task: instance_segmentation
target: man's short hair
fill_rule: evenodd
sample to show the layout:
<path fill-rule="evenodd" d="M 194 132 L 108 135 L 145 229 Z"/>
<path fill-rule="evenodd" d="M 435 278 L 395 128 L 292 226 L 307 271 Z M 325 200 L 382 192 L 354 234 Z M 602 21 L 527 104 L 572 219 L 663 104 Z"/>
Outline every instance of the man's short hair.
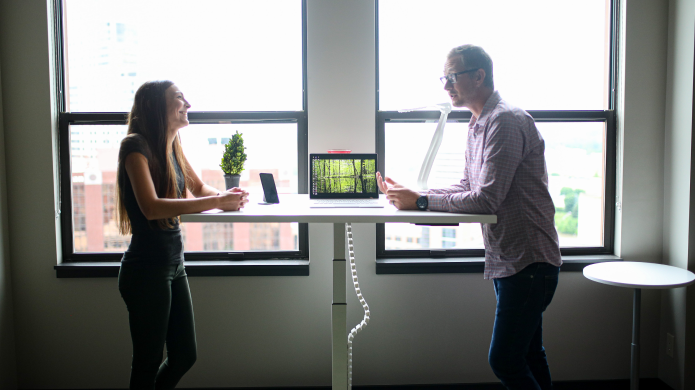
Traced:
<path fill-rule="evenodd" d="M 494 90 L 493 67 L 493 63 L 490 57 L 482 47 L 476 46 L 471 44 L 467 44 L 452 48 L 447 57 L 450 58 L 460 56 L 465 69 L 484 69 L 486 76 L 483 85 L 488 87 Z"/>

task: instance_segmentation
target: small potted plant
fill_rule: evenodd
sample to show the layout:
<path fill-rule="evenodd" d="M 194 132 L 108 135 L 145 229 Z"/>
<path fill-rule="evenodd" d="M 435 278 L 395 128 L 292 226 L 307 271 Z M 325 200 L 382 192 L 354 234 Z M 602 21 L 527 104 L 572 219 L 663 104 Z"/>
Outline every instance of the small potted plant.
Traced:
<path fill-rule="evenodd" d="M 244 169 L 244 164 L 248 156 L 244 152 L 246 148 L 244 147 L 242 134 L 236 131 L 236 134 L 233 135 L 225 146 L 225 150 L 220 165 L 224 173 L 225 183 L 227 189 L 235 187 L 239 187 L 240 174 Z"/>

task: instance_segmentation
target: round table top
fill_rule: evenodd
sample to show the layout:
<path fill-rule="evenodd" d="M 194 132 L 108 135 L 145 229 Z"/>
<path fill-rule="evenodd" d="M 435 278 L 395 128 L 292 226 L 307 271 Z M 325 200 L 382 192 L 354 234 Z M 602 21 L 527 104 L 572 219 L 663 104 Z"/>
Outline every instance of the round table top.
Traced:
<path fill-rule="evenodd" d="M 639 262 L 615 261 L 592 264 L 583 269 L 583 273 L 586 278 L 601 283 L 615 286 L 636 288 L 653 289 L 665 289 L 681 287 L 689 285 L 695 282 L 695 274 L 685 269 L 667 265 L 653 263 Z"/>

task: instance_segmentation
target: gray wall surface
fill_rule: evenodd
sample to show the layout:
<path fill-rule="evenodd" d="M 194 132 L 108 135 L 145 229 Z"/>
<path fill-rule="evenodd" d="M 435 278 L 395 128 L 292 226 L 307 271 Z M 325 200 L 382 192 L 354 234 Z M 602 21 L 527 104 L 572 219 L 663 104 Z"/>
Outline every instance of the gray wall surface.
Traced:
<path fill-rule="evenodd" d="M 664 210 L 664 263 L 694 271 L 693 248 L 693 187 L 692 174 L 693 86 L 695 30 L 695 1 L 671 0 L 669 9 L 668 52 L 665 129 Z M 695 289 L 691 287 L 687 291 L 683 288 L 664 291 L 662 295 L 659 366 L 659 376 L 672 387 L 678 389 L 687 389 L 695 387 L 695 380 L 692 368 L 695 363 L 695 347 L 693 343 L 695 324 L 695 299 L 692 295 Z M 665 353 L 666 336 L 667 332 L 675 336 L 674 357 L 668 357 Z M 686 349 L 687 342 L 691 346 Z"/>
<path fill-rule="evenodd" d="M 6 169 L 5 164 L 4 129 L 3 125 L 2 94 L 0 93 L 0 389 L 15 389 L 17 384 L 14 333 L 14 321 L 12 299 L 10 258 L 9 253 L 8 214 L 6 197 L 7 191 L 5 173 Z M 0 92 L 2 91 L 1 62 L 0 64 Z M 0 14 L 3 8 L 0 4 Z"/>
<path fill-rule="evenodd" d="M 618 228 L 617 245 L 618 254 L 627 261 L 662 262 L 663 232 L 662 222 L 663 202 L 662 176 L 664 169 L 663 157 L 665 108 L 663 98 L 665 92 L 666 72 L 668 5 L 667 1 L 637 0 L 621 1 L 621 23 L 617 111 L 618 115 L 618 188 L 616 201 L 622 205 L 616 215 Z M 641 335 L 641 376 L 656 378 L 659 352 L 659 316 L 661 291 L 657 290 L 642 290 Z M 623 329 L 628 336 L 632 329 L 628 327 Z M 627 289 L 626 293 L 631 294 L 633 290 Z"/>
<path fill-rule="evenodd" d="M 15 339 L 16 374 L 18 388 L 127 388 L 131 350 L 126 311 L 114 278 L 56 279 L 53 267 L 59 260 L 55 211 L 55 125 L 47 1 L 0 1 L 0 57 L 7 191 L 0 191 L 11 212 L 0 211 L 9 221 L 9 229 L 0 229 L 10 254 L 0 258 L 0 272 L 11 265 L 11 279 L 0 274 L 0 311 L 14 315 L 14 323 L 0 323 L 0 340 Z M 623 0 L 619 114 L 619 195 L 623 210 L 617 216 L 618 253 L 628 260 L 657 262 L 688 255 L 689 222 L 677 214 L 688 207 L 671 210 L 669 205 L 689 204 L 690 145 L 683 146 L 685 130 L 674 131 L 676 88 L 689 66 L 692 101 L 692 44 L 674 38 L 674 30 L 683 24 L 673 7 L 691 7 L 692 1 L 671 1 L 667 1 Z M 332 256 L 330 225 L 310 225 L 311 275 L 306 277 L 190 277 L 197 326 L 199 359 L 179 387 L 326 386 L 331 382 L 330 320 Z M 495 300 L 491 283 L 479 274 L 417 275 L 375 275 L 374 225 L 359 224 L 354 227 L 360 285 L 372 312 L 370 324 L 354 342 L 354 381 L 356 385 L 495 382 L 486 359 L 494 316 Z M 374 4 L 372 0 L 341 1 L 308 0 L 308 72 L 309 152 L 338 147 L 367 152 L 374 151 L 375 95 Z M 632 290 L 592 283 L 579 272 L 562 272 L 556 296 L 545 317 L 545 340 L 554 380 L 612 379 L 629 377 Z M 664 377 L 675 384 L 685 373 L 664 368 L 675 366 L 662 358 L 667 318 L 685 307 L 656 291 L 644 291 L 642 314 L 642 377 Z M 348 323 L 357 324 L 363 314 L 353 293 L 348 294 Z M 13 347 L 4 343 L 0 348 L 1 363 L 12 362 Z M 681 351 L 686 340 L 685 321 L 677 320 L 684 327 L 675 334 Z M 663 106 L 670 92 L 671 105 Z"/>

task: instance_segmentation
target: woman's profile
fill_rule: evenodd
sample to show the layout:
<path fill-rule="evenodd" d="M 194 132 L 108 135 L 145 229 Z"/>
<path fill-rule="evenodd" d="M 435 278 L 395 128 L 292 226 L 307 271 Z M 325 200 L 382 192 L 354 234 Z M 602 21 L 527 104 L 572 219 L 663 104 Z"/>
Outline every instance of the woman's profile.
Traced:
<path fill-rule="evenodd" d="M 128 130 L 119 150 L 117 180 L 117 210 L 118 224 L 121 234 L 132 234 L 131 242 L 122 259 L 118 280 L 119 290 L 128 310 L 133 352 L 130 381 L 130 389 L 172 389 L 192 366 L 197 358 L 195 327 L 191 296 L 183 261 L 183 244 L 178 215 L 218 208 L 224 210 L 238 210 L 246 204 L 248 193 L 238 188 L 221 191 L 204 184 L 191 167 L 183 153 L 178 134 L 179 130 L 188 125 L 188 110 L 191 106 L 177 86 L 170 81 L 145 82 L 136 92 L 132 109 L 128 118 Z M 162 363 L 163 349 L 166 344 L 168 358 Z M 185 198 L 187 188 L 195 198 Z"/>

